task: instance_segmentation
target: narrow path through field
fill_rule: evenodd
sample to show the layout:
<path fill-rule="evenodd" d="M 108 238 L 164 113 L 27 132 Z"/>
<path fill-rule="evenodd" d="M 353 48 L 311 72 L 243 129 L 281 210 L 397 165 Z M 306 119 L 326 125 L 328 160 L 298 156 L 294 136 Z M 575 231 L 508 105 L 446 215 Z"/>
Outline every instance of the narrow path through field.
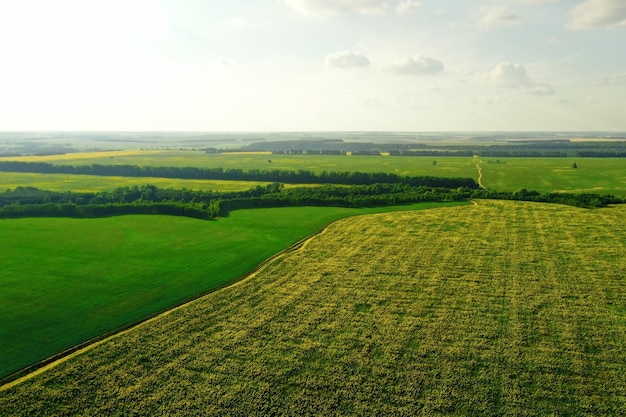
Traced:
<path fill-rule="evenodd" d="M 168 315 L 173 312 L 189 305 L 203 297 L 213 292 L 237 285 L 254 277 L 274 262 L 291 252 L 303 250 L 311 240 L 325 232 L 334 222 L 333 221 L 315 233 L 304 238 L 272 256 L 264 261 L 247 274 L 236 280 L 222 286 L 201 294 L 194 298 L 181 304 L 172 307 L 142 321 L 132 324 L 127 327 L 85 342 L 33 365 L 22 371 L 22 375 L 15 379 L 0 385 L 0 392 L 22 383 L 57 366 L 66 361 L 106 342 L 116 337 L 123 335 L 136 329 Z"/>
<path fill-rule="evenodd" d="M 480 162 L 478 162 L 477 161 L 476 166 L 478 172 L 478 176 L 477 181 L 480 188 L 486 189 L 486 188 L 482 183 L 482 175 L 483 177 L 482 170 L 480 164 Z"/>

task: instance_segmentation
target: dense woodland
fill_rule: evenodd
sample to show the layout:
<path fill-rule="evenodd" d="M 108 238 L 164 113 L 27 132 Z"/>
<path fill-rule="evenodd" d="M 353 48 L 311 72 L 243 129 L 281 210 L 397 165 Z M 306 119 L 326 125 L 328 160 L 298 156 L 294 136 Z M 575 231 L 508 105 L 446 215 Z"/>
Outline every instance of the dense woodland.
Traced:
<path fill-rule="evenodd" d="M 185 189 L 159 188 L 153 185 L 122 187 L 110 192 L 81 193 L 77 192 L 53 192 L 30 187 L 19 187 L 0 192 L 0 217 L 29 217 L 33 216 L 50 217 L 97 217 L 130 214 L 163 214 L 208 219 L 227 215 L 230 210 L 261 207 L 314 206 L 367 207 L 396 205 L 430 201 L 460 201 L 472 198 L 479 198 L 549 202 L 584 207 L 599 207 L 624 201 L 611 195 L 543 193 L 523 189 L 516 192 L 503 192 L 492 190 L 480 189 L 475 181 L 469 178 L 408 177 L 385 173 L 333 172 L 313 173 L 309 171 L 251 171 L 197 168 L 160 168 L 123 165 L 117 166 L 60 166 L 43 163 L 0 162 L 0 170 L 27 172 L 45 172 L 102 175 L 147 176 L 162 176 L 178 178 L 200 178 L 268 181 L 275 178 L 283 179 L 264 186 L 257 186 L 246 191 L 228 192 L 197 191 Z M 311 187 L 284 187 L 282 183 L 320 183 L 325 185 Z"/>

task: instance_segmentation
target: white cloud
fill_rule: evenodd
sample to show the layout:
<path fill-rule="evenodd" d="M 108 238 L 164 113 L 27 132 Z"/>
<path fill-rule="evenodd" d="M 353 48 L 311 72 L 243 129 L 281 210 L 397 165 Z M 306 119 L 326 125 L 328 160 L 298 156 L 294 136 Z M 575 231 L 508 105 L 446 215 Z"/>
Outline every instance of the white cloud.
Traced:
<path fill-rule="evenodd" d="M 520 22 L 520 17 L 504 6 L 490 6 L 488 7 L 482 7 L 479 13 L 478 27 L 484 29 L 489 29 L 497 27 L 509 27 L 518 26 Z"/>
<path fill-rule="evenodd" d="M 402 1 L 396 5 L 395 10 L 396 14 L 401 15 L 408 15 L 412 14 L 418 10 L 421 6 L 420 2 L 415 0 L 406 0 Z"/>
<path fill-rule="evenodd" d="M 443 71 L 443 63 L 433 58 L 417 55 L 412 57 L 406 57 L 395 61 L 391 69 L 391 71 L 398 74 L 415 75 L 433 74 Z"/>
<path fill-rule="evenodd" d="M 329 17 L 341 13 L 378 14 L 382 14 L 386 12 L 388 7 L 387 1 L 383 0 L 285 0 L 286 6 L 295 12 L 304 16 L 311 17 Z"/>
<path fill-rule="evenodd" d="M 334 68 L 361 68 L 368 67 L 370 63 L 369 59 L 365 56 L 361 54 L 349 51 L 344 51 L 337 53 L 328 55 L 325 59 L 325 63 L 327 67 Z"/>
<path fill-rule="evenodd" d="M 626 27 L 626 1 L 622 0 L 585 0 L 572 9 L 570 22 L 565 26 L 569 29 L 578 30 L 596 27 Z"/>
<path fill-rule="evenodd" d="M 537 95 L 550 96 L 555 94 L 553 87 L 547 84 L 538 83 L 533 81 L 526 71 L 525 67 L 520 63 L 501 62 L 492 70 L 489 76 L 489 79 L 492 85 L 501 88 L 522 89 L 533 95 Z"/>
<path fill-rule="evenodd" d="M 510 88 L 527 87 L 533 84 L 532 80 L 528 75 L 524 66 L 518 63 L 501 62 L 490 72 L 490 80 L 492 84 L 498 87 Z"/>

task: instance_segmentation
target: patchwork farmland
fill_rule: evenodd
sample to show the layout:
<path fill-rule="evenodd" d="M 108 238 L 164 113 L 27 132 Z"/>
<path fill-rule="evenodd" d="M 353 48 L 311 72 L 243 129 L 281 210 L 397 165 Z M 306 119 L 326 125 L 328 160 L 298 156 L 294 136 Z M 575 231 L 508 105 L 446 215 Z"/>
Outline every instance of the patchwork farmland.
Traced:
<path fill-rule="evenodd" d="M 625 206 L 593 210 L 535 203 L 479 201 L 477 205 L 355 217 L 336 222 L 301 248 L 274 261 L 256 276 L 204 297 L 187 306 L 105 342 L 1 393 L 0 408 L 7 415 L 129 415 L 133 414 L 278 415 L 438 415 L 618 415 L 626 413 L 626 392 L 622 382 L 626 369 L 626 296 L 622 271 L 626 269 Z"/>
<path fill-rule="evenodd" d="M 248 152 L 158 149 L 32 154 L 44 145 L 9 145 L 0 176 L 7 191 L 0 191 L 2 275 L 0 345 L 0 415 L 197 415 L 625 415 L 624 371 L 626 334 L 624 278 L 626 247 L 624 224 L 626 188 L 622 142 L 559 141 L 430 142 L 412 150 L 407 142 L 388 152 L 377 152 L 378 144 L 361 141 L 359 153 L 325 154 L 306 151 Z M 324 232 L 285 252 L 279 251 L 336 219 L 362 213 L 331 224 Z M 195 169 L 228 173 L 229 177 L 176 176 Z M 440 185 L 405 185 L 403 176 L 432 179 Z M 255 147 L 312 146 L 297 139 L 283 144 L 264 142 Z M 215 219 L 211 221 L 170 216 L 175 213 Z M 261 269 L 242 281 L 236 281 L 261 263 Z M 482 190 L 471 186 L 481 172 Z M 260 174 L 276 171 L 278 180 Z M 597 208 L 584 209 L 538 201 Z M 131 325 L 163 311 L 151 320 Z M 340 140 L 335 146 L 354 146 Z"/>

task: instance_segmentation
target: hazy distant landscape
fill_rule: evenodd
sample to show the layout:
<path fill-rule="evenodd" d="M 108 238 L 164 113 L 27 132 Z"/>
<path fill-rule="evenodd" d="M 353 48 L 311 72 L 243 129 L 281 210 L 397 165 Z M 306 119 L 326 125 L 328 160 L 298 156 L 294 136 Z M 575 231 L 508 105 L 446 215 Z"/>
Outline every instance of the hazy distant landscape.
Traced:
<path fill-rule="evenodd" d="M 269 151 L 273 149 L 290 150 L 333 150 L 343 146 L 343 151 L 380 150 L 402 147 L 420 149 L 426 148 L 445 149 L 479 149 L 486 145 L 521 144 L 528 141 L 542 140 L 549 141 L 613 141 L 626 140 L 626 132 L 465 132 L 282 132 L 142 132 L 138 131 L 126 132 L 37 132 L 18 131 L 14 132 L 0 132 L 0 156 L 50 155 L 82 151 L 96 151 L 133 149 L 160 150 L 172 149 L 183 150 L 196 150 L 200 149 Z"/>

